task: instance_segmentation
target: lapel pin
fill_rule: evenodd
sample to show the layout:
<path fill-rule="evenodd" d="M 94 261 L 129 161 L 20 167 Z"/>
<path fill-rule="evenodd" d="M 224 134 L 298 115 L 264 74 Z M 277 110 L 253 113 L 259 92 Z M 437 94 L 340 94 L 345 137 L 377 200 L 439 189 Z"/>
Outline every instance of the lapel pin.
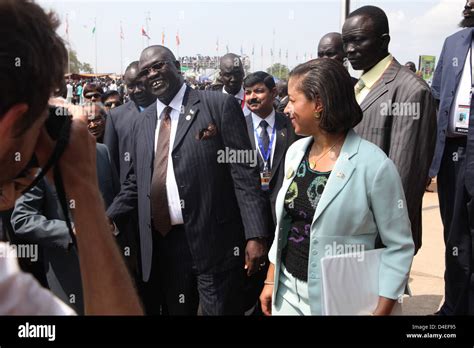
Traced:
<path fill-rule="evenodd" d="M 192 115 L 187 115 L 185 119 L 188 121 L 190 121 L 192 117 L 190 116 Z"/>
<path fill-rule="evenodd" d="M 285 137 L 285 135 L 283 131 L 280 133 L 282 137 Z"/>
<path fill-rule="evenodd" d="M 191 115 L 194 115 L 195 111 L 191 109 L 190 112 Z"/>
<path fill-rule="evenodd" d="M 340 172 L 338 172 L 336 176 L 339 178 L 344 179 L 345 176 L 344 173 Z"/>
<path fill-rule="evenodd" d="M 290 179 L 294 174 L 294 170 L 291 168 L 290 167 L 288 171 L 287 172 L 287 176 L 286 174 L 287 179 Z"/>

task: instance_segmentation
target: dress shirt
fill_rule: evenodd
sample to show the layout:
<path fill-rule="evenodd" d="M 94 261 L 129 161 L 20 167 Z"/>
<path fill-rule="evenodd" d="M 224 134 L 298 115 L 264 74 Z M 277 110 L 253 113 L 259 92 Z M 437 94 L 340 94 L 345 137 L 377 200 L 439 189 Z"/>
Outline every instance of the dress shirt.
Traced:
<path fill-rule="evenodd" d="M 390 53 L 389 55 L 376 64 L 374 67 L 362 75 L 360 78 L 364 83 L 364 88 L 358 93 L 356 93 L 356 99 L 359 104 L 363 103 L 362 102 L 369 93 L 371 89 L 374 85 L 382 76 L 386 69 L 389 67 L 393 60 L 393 57 Z"/>
<path fill-rule="evenodd" d="M 261 129 L 260 125 L 261 121 L 265 120 L 268 124 L 267 128 L 267 132 L 269 136 L 270 141 L 271 141 L 273 130 L 275 126 L 275 110 L 272 110 L 271 114 L 264 119 L 252 112 L 251 114 L 252 118 L 254 133 L 255 142 L 257 151 L 263 156 L 260 152 L 259 144 L 257 136 L 261 134 Z M 270 161 L 271 167 L 273 167 L 273 159 L 275 151 L 276 145 L 276 139 L 277 135 L 275 132 L 275 137 L 272 146 L 271 150 Z"/>
<path fill-rule="evenodd" d="M 180 114 L 187 85 L 183 83 L 181 88 L 172 100 L 169 105 L 172 109 L 170 115 L 171 121 L 170 142 L 168 158 L 166 185 L 168 203 L 171 222 L 172 225 L 184 224 L 182 212 L 181 202 L 175 176 L 173 164 L 172 151 Z M 157 118 L 158 116 L 157 125 L 155 131 L 154 151 L 156 151 L 156 147 L 158 139 L 161 121 L 160 116 L 167 105 L 164 104 L 157 98 Z"/>

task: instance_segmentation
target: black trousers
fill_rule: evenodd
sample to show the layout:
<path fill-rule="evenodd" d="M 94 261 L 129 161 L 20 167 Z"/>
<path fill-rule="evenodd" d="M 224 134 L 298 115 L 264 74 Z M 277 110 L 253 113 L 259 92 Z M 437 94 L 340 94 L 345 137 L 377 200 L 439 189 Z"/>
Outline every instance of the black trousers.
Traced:
<path fill-rule="evenodd" d="M 149 282 L 145 284 L 145 306 L 147 314 L 180 315 L 197 315 L 199 306 L 201 315 L 243 315 L 243 270 L 239 267 L 215 274 L 205 274 L 198 272 L 193 262 L 183 225 L 173 226 L 171 231 L 164 238 L 155 230 L 153 238 L 153 261 L 152 270 Z"/>
<path fill-rule="evenodd" d="M 456 185 L 460 166 L 465 157 L 466 139 L 464 138 L 446 138 L 446 142 L 443 156 L 437 178 L 437 184 L 441 218 L 443 223 L 444 229 L 443 228 L 445 245 L 447 241 L 453 216 L 456 191 Z"/>
<path fill-rule="evenodd" d="M 454 207 L 451 224 L 449 230 L 446 245 L 445 301 L 439 313 L 441 315 L 474 315 L 474 278 L 473 274 L 474 266 L 473 255 L 474 243 L 474 197 L 470 196 L 465 187 L 465 174 L 466 162 L 462 161 L 459 169 L 455 195 Z"/>

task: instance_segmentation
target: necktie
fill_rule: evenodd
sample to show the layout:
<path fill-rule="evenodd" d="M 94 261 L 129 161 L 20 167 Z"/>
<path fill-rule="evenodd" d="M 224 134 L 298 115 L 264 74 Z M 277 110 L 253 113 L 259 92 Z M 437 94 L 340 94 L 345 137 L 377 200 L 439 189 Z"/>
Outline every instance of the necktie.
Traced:
<path fill-rule="evenodd" d="M 363 89 L 365 88 L 365 84 L 363 80 L 361 79 L 360 78 L 354 88 L 355 92 L 355 96 L 357 101 L 360 102 L 359 99 L 360 94 Z"/>
<path fill-rule="evenodd" d="M 263 146 L 262 159 L 264 160 L 263 156 L 267 154 L 269 146 L 270 139 L 267 131 L 267 127 L 269 126 L 268 122 L 264 120 L 262 120 L 259 125 L 260 127 L 260 135 L 261 145 Z M 269 154 L 267 166 L 268 169 L 270 169 L 270 154 Z M 263 171 L 263 167 L 264 165 L 262 160 L 260 167 L 261 171 Z"/>
<path fill-rule="evenodd" d="M 167 197 L 166 184 L 169 150 L 170 144 L 171 122 L 170 114 L 172 109 L 168 106 L 162 111 L 161 121 L 154 162 L 154 170 L 152 178 L 151 191 L 151 201 L 152 215 L 154 228 L 164 236 L 171 230 L 171 222 Z"/>

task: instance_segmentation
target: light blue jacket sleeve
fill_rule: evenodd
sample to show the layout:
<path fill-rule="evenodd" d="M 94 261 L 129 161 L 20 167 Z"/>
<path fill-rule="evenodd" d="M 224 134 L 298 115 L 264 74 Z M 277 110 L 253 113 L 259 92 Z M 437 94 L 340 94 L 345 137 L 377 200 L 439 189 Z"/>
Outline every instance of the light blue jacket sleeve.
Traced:
<path fill-rule="evenodd" d="M 371 206 L 377 227 L 382 241 L 386 248 L 382 254 L 379 275 L 379 295 L 391 299 L 397 299 L 403 295 L 407 283 L 414 254 L 414 245 L 411 233 L 410 225 L 405 198 L 400 177 L 395 166 L 391 160 L 387 157 L 382 163 L 378 169 L 374 179 L 370 194 Z"/>

